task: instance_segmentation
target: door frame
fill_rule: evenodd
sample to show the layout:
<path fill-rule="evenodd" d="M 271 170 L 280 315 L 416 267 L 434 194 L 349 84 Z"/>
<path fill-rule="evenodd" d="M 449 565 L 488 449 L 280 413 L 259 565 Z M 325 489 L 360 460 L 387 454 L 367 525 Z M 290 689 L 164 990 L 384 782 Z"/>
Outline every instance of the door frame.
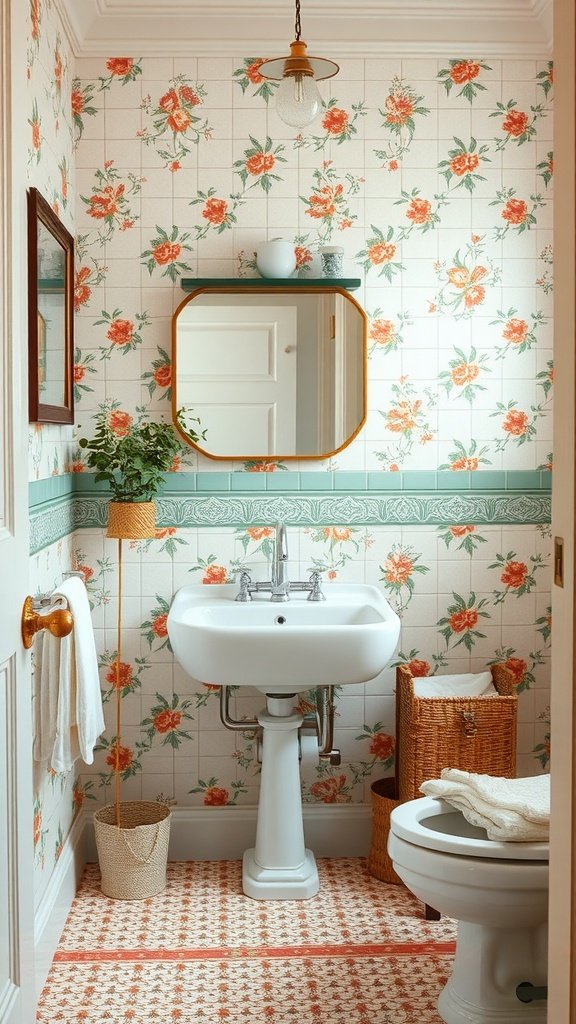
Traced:
<path fill-rule="evenodd" d="M 554 0 L 555 76 L 555 137 L 554 141 L 555 177 L 554 244 L 555 268 L 554 317 L 555 408 L 554 417 L 554 478 L 552 512 L 552 534 L 564 540 L 564 583 L 552 587 L 553 640 L 552 645 L 551 726 L 552 757 L 551 798 L 549 950 L 549 1021 L 576 1024 L 576 700 L 574 689 L 576 674 L 576 607 L 574 598 L 576 543 L 575 509 L 576 397 L 576 311 L 575 288 L 576 262 L 576 200 L 574 174 L 576 163 L 576 135 L 574 113 L 576 105 L 576 20 L 573 0 Z"/>

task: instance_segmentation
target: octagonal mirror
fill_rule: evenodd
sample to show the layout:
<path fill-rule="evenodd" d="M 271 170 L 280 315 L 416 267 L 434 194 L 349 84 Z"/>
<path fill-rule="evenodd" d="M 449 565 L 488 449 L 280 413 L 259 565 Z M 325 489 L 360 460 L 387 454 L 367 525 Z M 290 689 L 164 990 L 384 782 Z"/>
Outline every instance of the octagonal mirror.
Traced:
<path fill-rule="evenodd" d="M 173 420 L 185 440 L 211 459 L 287 459 L 324 458 L 346 447 L 361 429 L 366 417 L 366 356 L 367 316 L 354 298 L 339 287 L 234 286 L 198 288 L 181 303 L 172 320 Z"/>

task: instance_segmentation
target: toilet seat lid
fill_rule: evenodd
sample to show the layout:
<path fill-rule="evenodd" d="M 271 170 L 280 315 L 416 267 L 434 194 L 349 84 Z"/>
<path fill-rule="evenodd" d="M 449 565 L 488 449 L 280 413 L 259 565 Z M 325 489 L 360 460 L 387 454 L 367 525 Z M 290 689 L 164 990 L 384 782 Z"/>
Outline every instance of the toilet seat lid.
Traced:
<path fill-rule="evenodd" d="M 415 845 L 456 855 L 494 859 L 549 861 L 549 842 L 509 842 L 489 840 L 485 830 L 468 823 L 462 813 L 446 802 L 433 797 L 422 797 L 399 805 L 392 811 L 390 821 L 391 832 L 400 838 Z"/>

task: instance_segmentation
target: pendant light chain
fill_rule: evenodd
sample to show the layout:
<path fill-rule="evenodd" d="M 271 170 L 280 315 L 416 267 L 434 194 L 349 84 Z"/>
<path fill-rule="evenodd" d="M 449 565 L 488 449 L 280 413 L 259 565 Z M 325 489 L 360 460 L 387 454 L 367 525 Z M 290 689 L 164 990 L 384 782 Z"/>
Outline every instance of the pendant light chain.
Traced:
<path fill-rule="evenodd" d="M 300 0 L 295 0 L 296 11 L 295 18 L 295 40 L 300 42 L 301 34 L 300 6 Z"/>

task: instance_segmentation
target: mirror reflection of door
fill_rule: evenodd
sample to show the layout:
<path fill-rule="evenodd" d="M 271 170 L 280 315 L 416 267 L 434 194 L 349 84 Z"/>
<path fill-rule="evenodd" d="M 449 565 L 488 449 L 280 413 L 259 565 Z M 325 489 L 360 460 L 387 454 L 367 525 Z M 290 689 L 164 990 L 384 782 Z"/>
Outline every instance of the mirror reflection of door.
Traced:
<path fill-rule="evenodd" d="M 196 448 L 212 458 L 312 458 L 334 453 L 355 437 L 365 418 L 365 370 L 366 316 L 356 302 L 337 288 L 299 290 L 246 287 L 232 290 L 207 288 L 191 296 L 176 312 L 173 327 L 173 364 L 175 371 L 173 406 L 175 421 L 186 438 L 185 425 L 188 421 L 197 433 L 206 432 Z"/>
<path fill-rule="evenodd" d="M 201 429 L 206 431 L 206 440 L 211 453 L 224 457 L 259 451 L 266 455 L 279 451 L 295 451 L 296 433 L 296 353 L 297 311 L 296 307 L 276 308 L 272 306 L 232 305 L 226 308 L 202 308 L 189 305 L 179 320 L 178 383 L 178 403 L 200 420 Z"/>

